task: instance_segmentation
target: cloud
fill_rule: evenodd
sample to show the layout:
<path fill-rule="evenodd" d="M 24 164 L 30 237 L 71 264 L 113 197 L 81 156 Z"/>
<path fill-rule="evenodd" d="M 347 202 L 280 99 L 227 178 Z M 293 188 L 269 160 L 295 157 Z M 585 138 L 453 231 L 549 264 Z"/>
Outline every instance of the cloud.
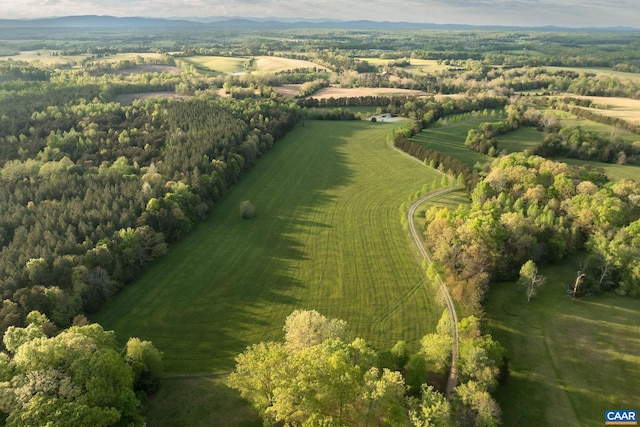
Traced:
<path fill-rule="evenodd" d="M 366 19 L 370 20 L 503 25 L 611 26 L 616 25 L 638 26 L 640 21 L 640 3 L 636 0 L 618 0 L 614 2 L 604 0 L 354 0 L 347 2 L 342 0 L 126 0 L 0 0 L 0 16 L 7 18 L 20 18 L 92 14 L 122 16 L 175 17 L 240 16 L 252 17 L 317 18 L 352 20 Z"/>

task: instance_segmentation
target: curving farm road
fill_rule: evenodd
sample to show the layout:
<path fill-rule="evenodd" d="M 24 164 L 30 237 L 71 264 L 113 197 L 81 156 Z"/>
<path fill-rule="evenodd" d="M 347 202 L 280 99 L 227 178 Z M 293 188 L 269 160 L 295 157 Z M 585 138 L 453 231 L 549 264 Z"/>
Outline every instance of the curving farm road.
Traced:
<path fill-rule="evenodd" d="M 458 319 L 453 301 L 444 282 L 438 274 L 439 288 L 443 295 L 448 309 L 451 315 L 453 327 L 452 332 L 453 341 L 451 366 L 450 373 L 447 384 L 446 395 L 449 398 L 457 384 L 457 368 L 458 346 Z M 417 200 L 409 207 L 408 214 L 408 219 L 411 235 L 422 256 L 430 265 L 432 261 L 422 243 L 422 239 L 415 226 L 414 217 L 415 212 L 419 205 L 429 200 L 451 192 L 458 188 L 454 186 L 442 189 L 424 196 Z"/>

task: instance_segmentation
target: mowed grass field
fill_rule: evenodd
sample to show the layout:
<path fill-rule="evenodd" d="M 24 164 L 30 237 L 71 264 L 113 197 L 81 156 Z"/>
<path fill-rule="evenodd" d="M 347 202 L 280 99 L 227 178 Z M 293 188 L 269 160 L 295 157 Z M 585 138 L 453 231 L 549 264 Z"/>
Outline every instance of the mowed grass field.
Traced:
<path fill-rule="evenodd" d="M 301 68 L 316 68 L 321 71 L 327 68 L 309 61 L 279 57 L 266 56 L 246 57 L 201 56 L 182 57 L 181 59 L 193 65 L 198 69 L 216 73 L 227 74 L 241 73 L 246 71 L 244 64 L 253 57 L 255 72 L 267 72 L 272 73 L 276 72 Z"/>
<path fill-rule="evenodd" d="M 411 58 L 409 59 L 410 65 L 402 68 L 405 71 L 416 74 L 426 74 L 449 69 L 450 67 L 443 64 L 439 64 L 437 60 L 432 60 Z M 360 57 L 359 59 L 367 62 L 374 66 L 386 65 L 394 61 L 393 59 L 385 59 L 374 57 Z"/>
<path fill-rule="evenodd" d="M 231 74 L 245 72 L 244 65 L 248 58 L 238 57 L 206 56 L 193 56 L 189 57 L 183 57 L 181 60 L 193 65 L 197 69 L 222 74 Z"/>
<path fill-rule="evenodd" d="M 432 330 L 443 312 L 421 268 L 407 231 L 402 228 L 400 206 L 425 184 L 441 180 L 440 175 L 392 150 L 386 143 L 386 136 L 397 123 L 307 121 L 282 139 L 223 199 L 203 223 L 147 271 L 144 276 L 121 291 L 93 320 L 116 332 L 121 339 L 132 336 L 151 341 L 164 353 L 165 369 L 168 373 L 200 373 L 229 371 L 234 365 L 233 358 L 250 344 L 267 340 L 282 340 L 284 319 L 295 309 L 315 309 L 327 316 L 347 320 L 352 335 L 364 338 L 376 348 L 388 348 L 401 339 L 413 344 Z M 247 198 L 256 206 L 256 216 L 249 220 L 240 220 L 239 203 Z"/>
<path fill-rule="evenodd" d="M 461 121 L 453 120 L 450 125 L 448 120 L 445 122 L 438 121 L 434 125 L 423 130 L 418 134 L 411 138 L 412 142 L 419 144 L 446 154 L 461 161 L 471 166 L 478 162 L 482 164 L 492 161 L 491 157 L 481 154 L 465 146 L 464 144 L 469 130 L 478 128 L 481 123 L 500 120 L 500 118 L 493 117 L 477 117 L 469 116 Z"/>
<path fill-rule="evenodd" d="M 499 387 L 496 396 L 503 412 L 503 425 L 528 427 L 551 426 L 604 426 L 604 412 L 609 409 L 640 409 L 640 300 L 609 294 L 574 300 L 567 296 L 565 287 L 572 282 L 579 267 L 577 259 L 567 261 L 561 265 L 543 268 L 540 272 L 549 279 L 536 298 L 527 304 L 523 289 L 513 282 L 493 284 L 487 298 L 486 309 L 489 331 L 508 351 L 510 375 L 505 384 Z"/>

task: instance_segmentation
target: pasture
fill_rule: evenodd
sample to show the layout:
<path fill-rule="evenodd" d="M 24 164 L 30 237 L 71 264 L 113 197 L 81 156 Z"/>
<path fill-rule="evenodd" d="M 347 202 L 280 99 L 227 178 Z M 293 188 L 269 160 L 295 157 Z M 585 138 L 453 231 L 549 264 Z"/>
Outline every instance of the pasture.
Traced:
<path fill-rule="evenodd" d="M 615 71 L 609 68 L 587 67 L 570 67 L 548 66 L 543 67 L 549 72 L 562 71 L 570 71 L 578 73 L 593 74 L 597 77 L 600 76 L 604 76 L 615 77 L 621 80 L 633 81 L 636 82 L 640 80 L 640 74 L 627 72 Z"/>
<path fill-rule="evenodd" d="M 623 119 L 633 124 L 640 125 L 640 100 L 627 98 L 611 97 L 600 97 L 578 96 L 573 96 L 576 98 L 590 99 L 598 107 L 594 108 L 583 108 L 596 114 Z"/>
<path fill-rule="evenodd" d="M 630 165 L 621 165 L 588 161 L 568 158 L 554 158 L 554 160 L 564 162 L 571 165 L 586 167 L 597 170 L 601 170 L 611 181 L 617 181 L 625 179 L 629 179 L 637 181 L 640 180 L 640 166 Z"/>
<path fill-rule="evenodd" d="M 542 110 L 542 112 L 553 112 L 559 119 L 562 126 L 571 127 L 579 127 L 586 131 L 592 131 L 608 137 L 614 133 L 623 140 L 628 143 L 632 143 L 639 140 L 640 136 L 630 132 L 601 123 L 582 118 L 568 112 L 553 110 Z M 597 112 L 602 115 L 601 110 L 597 110 Z"/>
<path fill-rule="evenodd" d="M 57 55 L 57 51 L 47 50 L 35 50 L 33 51 L 22 51 L 17 55 L 10 55 L 5 59 L 11 59 L 15 61 L 23 61 L 31 63 L 34 62 L 38 62 L 46 66 L 57 66 L 69 64 L 73 65 L 81 63 L 88 55 Z"/>
<path fill-rule="evenodd" d="M 549 279 L 536 297 L 528 304 L 523 289 L 514 282 L 492 284 L 486 306 L 489 331 L 508 351 L 510 376 L 495 394 L 503 412 L 503 425 L 508 426 L 602 426 L 605 409 L 637 409 L 640 383 L 640 300 L 609 294 L 574 300 L 567 296 L 565 287 L 574 281 L 579 259 L 571 259 L 560 265 L 542 268 L 541 272 Z"/>
<path fill-rule="evenodd" d="M 271 73 L 302 68 L 325 70 L 326 68 L 310 61 L 278 57 L 267 56 L 245 57 L 204 56 L 203 56 L 197 55 L 180 59 L 193 65 L 199 70 L 221 74 L 234 74 L 248 72 Z M 252 59 L 252 70 L 245 69 L 245 64 Z"/>
<path fill-rule="evenodd" d="M 404 70 L 414 74 L 424 74 L 447 70 L 449 66 L 443 64 L 439 64 L 437 60 L 409 58 L 410 65 L 401 68 Z M 395 60 L 391 59 L 386 59 L 374 57 L 360 57 L 359 59 L 367 62 L 374 66 L 385 66 Z"/>
<path fill-rule="evenodd" d="M 312 97 L 320 99 L 351 97 L 374 96 L 427 96 L 426 92 L 419 90 L 392 88 L 372 88 L 368 87 L 350 88 L 344 88 L 331 86 L 329 87 L 323 88 L 314 93 Z"/>
<path fill-rule="evenodd" d="M 506 150 L 507 153 L 520 152 L 533 149 L 543 141 L 544 133 L 531 126 L 526 126 L 499 136 L 497 138 L 499 151 Z"/>
<path fill-rule="evenodd" d="M 134 336 L 150 340 L 165 354 L 165 370 L 170 373 L 228 372 L 233 366 L 233 358 L 249 344 L 265 340 L 281 340 L 284 318 L 296 308 L 315 309 L 327 316 L 346 320 L 353 335 L 363 337 L 376 348 L 388 348 L 401 338 L 413 345 L 425 334 L 432 331 L 442 311 L 419 265 L 416 253 L 401 222 L 403 216 L 400 207 L 427 183 L 440 182 L 440 175 L 392 150 L 386 143 L 386 135 L 397 125 L 384 123 L 306 121 L 280 141 L 223 199 L 203 223 L 159 260 L 138 280 L 124 289 L 92 319 L 117 332 L 120 337 Z M 248 221 L 240 219 L 238 204 L 248 198 L 256 206 L 256 216 Z"/>
<path fill-rule="evenodd" d="M 209 56 L 198 56 L 184 57 L 179 59 L 192 65 L 198 70 L 220 74 L 233 74 L 245 72 L 244 64 L 249 58 L 237 57 Z"/>
<path fill-rule="evenodd" d="M 469 130 L 478 128 L 481 123 L 491 121 L 498 121 L 501 117 L 485 117 L 469 115 L 461 115 L 448 118 L 444 120 L 440 120 L 430 127 L 424 129 L 418 134 L 411 138 L 412 142 L 419 144 L 446 154 L 461 161 L 471 166 L 478 162 L 482 164 L 492 161 L 492 159 L 469 148 L 464 145 Z"/>

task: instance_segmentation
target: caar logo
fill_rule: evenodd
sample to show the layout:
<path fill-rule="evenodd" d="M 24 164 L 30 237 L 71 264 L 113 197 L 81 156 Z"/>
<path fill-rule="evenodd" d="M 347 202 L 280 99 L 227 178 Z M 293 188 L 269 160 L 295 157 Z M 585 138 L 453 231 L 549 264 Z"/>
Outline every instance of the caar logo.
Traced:
<path fill-rule="evenodd" d="M 606 410 L 605 413 L 605 425 L 610 426 L 632 426 L 638 425 L 637 410 Z"/>

